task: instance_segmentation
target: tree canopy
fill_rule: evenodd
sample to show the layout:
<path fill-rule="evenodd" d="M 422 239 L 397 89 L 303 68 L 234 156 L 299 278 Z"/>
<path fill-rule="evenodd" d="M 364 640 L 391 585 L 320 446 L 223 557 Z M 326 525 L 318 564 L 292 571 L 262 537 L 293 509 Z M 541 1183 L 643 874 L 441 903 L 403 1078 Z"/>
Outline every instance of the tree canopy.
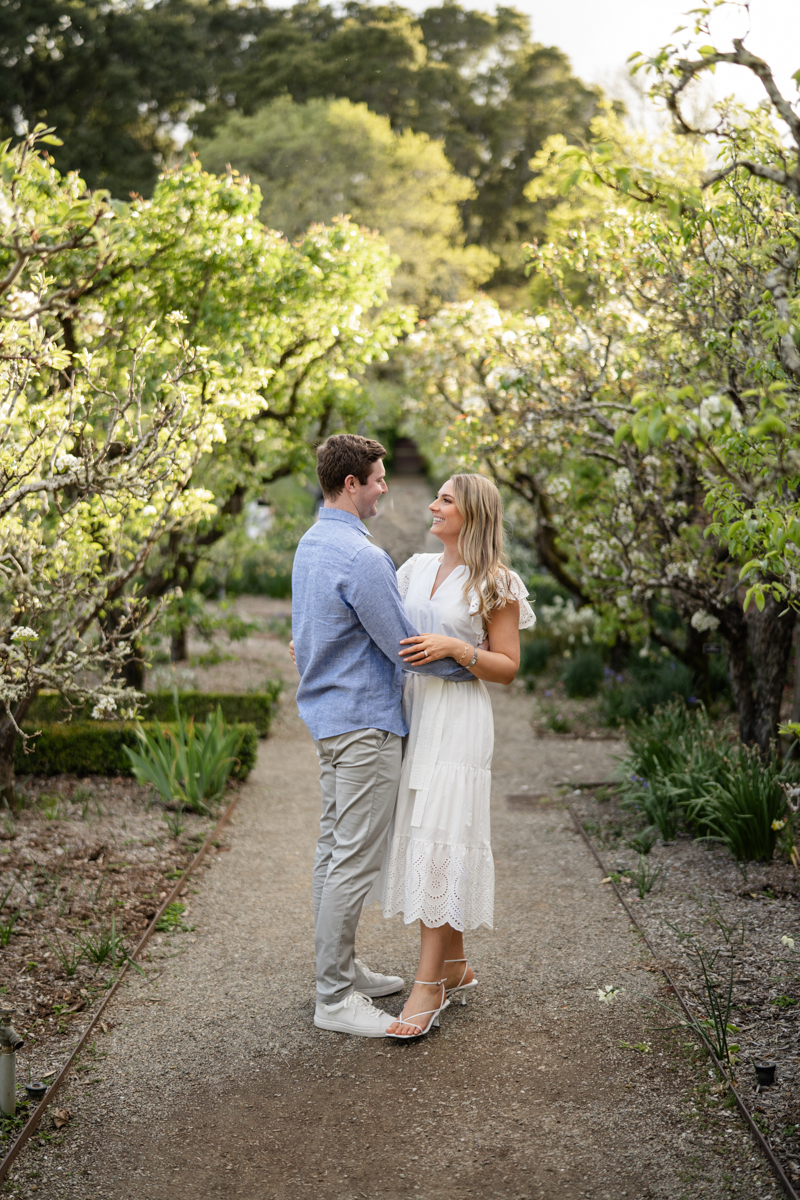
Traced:
<path fill-rule="evenodd" d="M 384 355 L 408 319 L 384 306 L 392 258 L 380 239 L 345 220 L 311 228 L 293 245 L 258 219 L 260 194 L 237 176 L 211 176 L 194 161 L 161 177 L 152 197 L 124 204 L 87 190 L 77 173 L 61 177 L 33 134 L 13 149 L 0 149 L 0 684 L 0 788 L 9 786 L 13 742 L 29 701 L 42 685 L 96 701 L 107 714 L 119 699 L 125 665 L 137 657 L 137 642 L 160 599 L 190 584 L 199 555 L 221 538 L 250 496 L 259 496 L 267 482 L 309 467 L 314 441 L 328 430 L 357 421 L 364 404 L 360 375 L 368 363 Z"/>
<path fill-rule="evenodd" d="M 690 141 L 633 139 L 612 116 L 596 120 L 588 152 L 555 139 L 539 158 L 537 188 L 572 197 L 574 212 L 552 211 L 551 239 L 535 253 L 536 269 L 550 280 L 550 302 L 539 314 L 504 314 L 486 300 L 446 308 L 412 338 L 415 379 L 427 389 L 418 406 L 423 423 L 438 423 L 437 438 L 450 411 L 445 447 L 473 466 L 482 464 L 514 495 L 518 535 L 530 538 L 542 562 L 579 598 L 598 607 L 608 635 L 660 641 L 702 675 L 704 639 L 716 631 L 724 639 L 742 739 L 766 747 L 775 734 L 793 629 L 785 604 L 800 608 L 794 538 L 798 489 L 797 259 L 800 219 L 790 182 L 775 177 L 785 137 L 773 119 L 761 110 L 742 114 L 723 142 L 718 170 L 705 175 L 706 159 Z M 682 614 L 688 631 L 679 645 L 659 623 L 659 603 L 666 601 Z"/>
<path fill-rule="evenodd" d="M 235 112 L 249 116 L 284 95 L 300 103 L 316 98 L 346 98 L 388 118 L 396 131 L 412 130 L 443 142 L 450 164 L 474 186 L 459 206 L 464 238 L 500 256 L 495 286 L 519 286 L 524 259 L 519 246 L 543 231 L 543 209 L 525 199 L 524 188 L 532 176 L 529 162 L 549 135 L 561 133 L 571 141 L 585 134 L 599 95 L 574 76 L 563 52 L 532 42 L 528 18 L 516 9 L 500 6 L 493 15 L 449 3 L 415 14 L 400 5 L 350 2 L 338 7 L 308 1 L 277 9 L 262 3 L 229 5 L 223 0 L 132 0 L 108 4 L 93 0 L 0 0 L 0 133 L 13 134 L 24 119 L 56 125 L 65 143 L 55 156 L 59 169 L 79 169 L 91 187 L 105 186 L 122 199 L 133 191 L 149 196 L 170 149 L 169 129 L 182 119 L 200 136 L 209 137 Z"/>
<path fill-rule="evenodd" d="M 497 260 L 480 246 L 465 247 L 458 206 L 475 194 L 475 184 L 455 172 L 445 156 L 441 144 L 410 130 L 393 132 L 389 120 L 347 100 L 312 100 L 300 105 L 284 96 L 260 109 L 252 117 L 232 116 L 213 138 L 196 142 L 197 153 L 205 166 L 215 172 L 224 172 L 227 163 L 247 175 L 262 193 L 261 219 L 293 240 L 315 223 L 328 223 L 344 212 L 359 224 L 381 232 L 399 260 L 391 285 L 391 298 L 414 305 L 426 316 L 446 301 L 461 300 L 492 275 Z"/>

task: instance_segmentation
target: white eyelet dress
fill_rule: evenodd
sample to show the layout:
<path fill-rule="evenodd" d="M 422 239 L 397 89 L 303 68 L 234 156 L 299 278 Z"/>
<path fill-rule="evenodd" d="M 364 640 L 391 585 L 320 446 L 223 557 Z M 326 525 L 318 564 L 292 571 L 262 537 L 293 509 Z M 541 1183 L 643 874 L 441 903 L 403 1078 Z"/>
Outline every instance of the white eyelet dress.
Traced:
<path fill-rule="evenodd" d="M 402 912 L 406 924 L 421 919 L 429 928 L 447 924 L 460 931 L 493 925 L 494 867 L 490 841 L 490 792 L 494 730 L 490 696 L 482 681 L 457 683 L 406 672 L 403 695 L 403 715 L 409 728 L 394 820 L 383 873 L 383 911 L 385 918 Z M 416 554 L 398 569 L 398 583 L 408 616 L 420 632 L 452 636 L 474 645 L 484 642 L 486 635 L 475 598 L 469 606 L 462 595 L 466 567 L 455 569 L 430 598 L 441 557 L 436 554 Z M 509 572 L 509 593 L 520 605 L 520 628 L 529 628 L 536 621 L 527 599 L 527 590 L 516 572 Z"/>

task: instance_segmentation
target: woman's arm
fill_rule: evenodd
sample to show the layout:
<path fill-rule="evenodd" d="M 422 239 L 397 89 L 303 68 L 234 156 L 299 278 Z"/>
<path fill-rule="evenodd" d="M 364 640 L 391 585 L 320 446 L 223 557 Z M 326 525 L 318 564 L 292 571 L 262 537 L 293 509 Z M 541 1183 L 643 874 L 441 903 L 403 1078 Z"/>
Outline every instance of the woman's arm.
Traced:
<path fill-rule="evenodd" d="M 487 624 L 487 640 L 478 650 L 478 659 L 469 669 L 474 676 L 485 681 L 509 684 L 517 676 L 520 660 L 519 625 L 519 605 L 517 601 L 512 601 L 495 610 Z M 441 635 L 428 634 L 402 640 L 400 654 L 404 662 L 421 663 L 434 661 L 440 658 L 451 657 L 464 666 L 470 661 L 475 649 L 474 644 Z"/>

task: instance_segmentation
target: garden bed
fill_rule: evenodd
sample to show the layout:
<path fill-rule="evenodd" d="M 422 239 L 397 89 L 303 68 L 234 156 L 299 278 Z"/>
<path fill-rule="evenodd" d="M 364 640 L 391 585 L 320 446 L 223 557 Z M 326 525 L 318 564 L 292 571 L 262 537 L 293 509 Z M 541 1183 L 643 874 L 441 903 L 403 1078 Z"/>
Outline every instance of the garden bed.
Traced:
<path fill-rule="evenodd" d="M 703 1018 L 708 997 L 703 975 L 703 960 L 723 1002 L 731 986 L 730 1042 L 739 1048 L 732 1051 L 733 1072 L 739 1091 L 793 1181 L 800 1182 L 800 928 L 798 924 L 800 874 L 790 863 L 777 860 L 759 864 L 737 864 L 722 846 L 698 841 L 682 830 L 671 844 L 659 841 L 641 858 L 635 844 L 642 820 L 619 805 L 618 797 L 607 789 L 576 791 L 570 799 L 608 868 L 635 907 L 638 919 L 698 1018 Z M 698 1121 L 703 1107 L 724 1105 L 727 1100 L 712 1070 L 707 1084 L 697 1091 Z M 775 1086 L 758 1088 L 754 1063 L 773 1062 L 777 1065 Z M 660 1015 L 665 1025 L 678 1023 L 678 1008 L 674 1022 L 666 1008 Z M 782 942 L 782 938 L 796 938 L 796 949 Z M 649 893 L 647 873 L 657 876 Z"/>
<path fill-rule="evenodd" d="M 18 1083 L 26 1083 L 30 1064 L 32 1078 L 50 1080 L 90 1020 L 93 1006 L 101 1000 L 125 957 L 136 945 L 156 911 L 215 824 L 217 816 L 169 812 L 149 801 L 151 792 L 128 778 L 30 778 L 19 783 L 25 806 L 15 815 L 0 813 L 0 898 L 6 897 L 0 916 L 0 968 L 0 992 L 3 1002 L 15 1010 L 14 1023 L 27 1045 L 18 1057 Z M 177 908 L 170 910 L 165 925 L 191 933 L 191 880 Z M 1 1154 L 15 1123 L 4 1121 Z"/>

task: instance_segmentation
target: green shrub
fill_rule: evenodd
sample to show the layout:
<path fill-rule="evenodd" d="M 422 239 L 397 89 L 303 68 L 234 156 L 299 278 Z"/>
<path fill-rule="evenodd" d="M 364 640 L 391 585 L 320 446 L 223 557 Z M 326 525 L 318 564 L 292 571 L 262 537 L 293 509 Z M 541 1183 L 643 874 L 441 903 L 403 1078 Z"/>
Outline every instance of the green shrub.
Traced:
<path fill-rule="evenodd" d="M 227 724 L 252 724 L 261 737 L 267 736 L 274 715 L 277 709 L 283 685 L 280 681 L 269 681 L 263 690 L 257 693 L 229 694 L 204 693 L 195 691 L 178 693 L 179 710 L 186 718 L 205 719 L 219 708 Z M 174 717 L 174 707 L 173 692 L 162 691 L 148 694 L 142 715 L 148 720 L 172 721 Z"/>
<path fill-rule="evenodd" d="M 208 716 L 201 726 L 192 718 L 185 719 L 178 711 L 174 725 L 164 727 L 157 719 L 149 732 L 138 726 L 140 744 L 138 748 L 124 747 L 134 775 L 140 784 L 148 784 L 157 790 L 165 802 L 177 801 L 196 812 L 205 813 L 221 799 L 234 761 L 234 752 L 239 740 L 239 732 L 236 726 L 227 726 L 220 711 L 218 707 L 216 712 Z"/>
<path fill-rule="evenodd" d="M 261 692 L 240 694 L 210 693 L 191 691 L 178 693 L 179 710 L 184 716 L 202 720 L 220 708 L 226 723 L 252 724 L 260 736 L 267 736 L 283 685 L 280 681 L 269 681 Z M 59 693 L 40 693 L 33 702 L 27 713 L 27 721 L 33 725 L 63 723 L 67 718 L 69 709 Z M 147 720 L 173 721 L 175 715 L 173 691 L 161 691 L 149 694 L 142 708 L 142 717 Z M 78 706 L 74 711 L 73 721 L 84 719 L 86 713 Z M 110 722 L 97 722 L 104 725 Z"/>
<path fill-rule="evenodd" d="M 25 723 L 23 727 L 28 734 L 41 729 L 40 735 L 29 746 L 29 753 L 25 754 L 20 738 L 15 745 L 14 758 L 15 771 L 19 774 L 33 774 L 47 776 L 63 774 L 85 775 L 132 775 L 131 767 L 124 748 L 138 749 L 139 741 L 136 722 L 74 721 L 69 723 L 37 724 Z M 236 763 L 231 771 L 231 779 L 245 780 L 255 764 L 258 746 L 258 733 L 252 724 L 238 724 L 240 739 L 235 751 Z M 143 728 L 148 731 L 152 728 L 149 723 L 143 723 Z"/>
<path fill-rule="evenodd" d="M 530 594 L 529 598 L 532 606 L 553 604 L 557 597 L 566 600 L 570 598 L 571 593 L 556 581 L 552 576 L 538 573 L 527 575 L 527 585 Z"/>
<path fill-rule="evenodd" d="M 567 695 L 571 698 L 583 698 L 593 696 L 597 693 L 604 676 L 604 667 L 602 659 L 596 651 L 589 649 L 578 651 L 568 662 L 562 678 L 566 689 Z"/>
<path fill-rule="evenodd" d="M 670 659 L 662 663 L 637 665 L 630 669 L 628 676 L 611 676 L 602 691 L 599 705 L 601 717 L 605 724 L 615 727 L 646 714 L 652 714 L 657 707 L 665 705 L 678 696 L 687 704 L 694 702 L 695 681 L 693 673 L 683 664 Z"/>
<path fill-rule="evenodd" d="M 539 637 L 523 637 L 521 641 L 520 672 L 521 677 L 534 676 L 540 674 L 546 669 L 550 653 L 550 644 L 548 639 Z"/>

